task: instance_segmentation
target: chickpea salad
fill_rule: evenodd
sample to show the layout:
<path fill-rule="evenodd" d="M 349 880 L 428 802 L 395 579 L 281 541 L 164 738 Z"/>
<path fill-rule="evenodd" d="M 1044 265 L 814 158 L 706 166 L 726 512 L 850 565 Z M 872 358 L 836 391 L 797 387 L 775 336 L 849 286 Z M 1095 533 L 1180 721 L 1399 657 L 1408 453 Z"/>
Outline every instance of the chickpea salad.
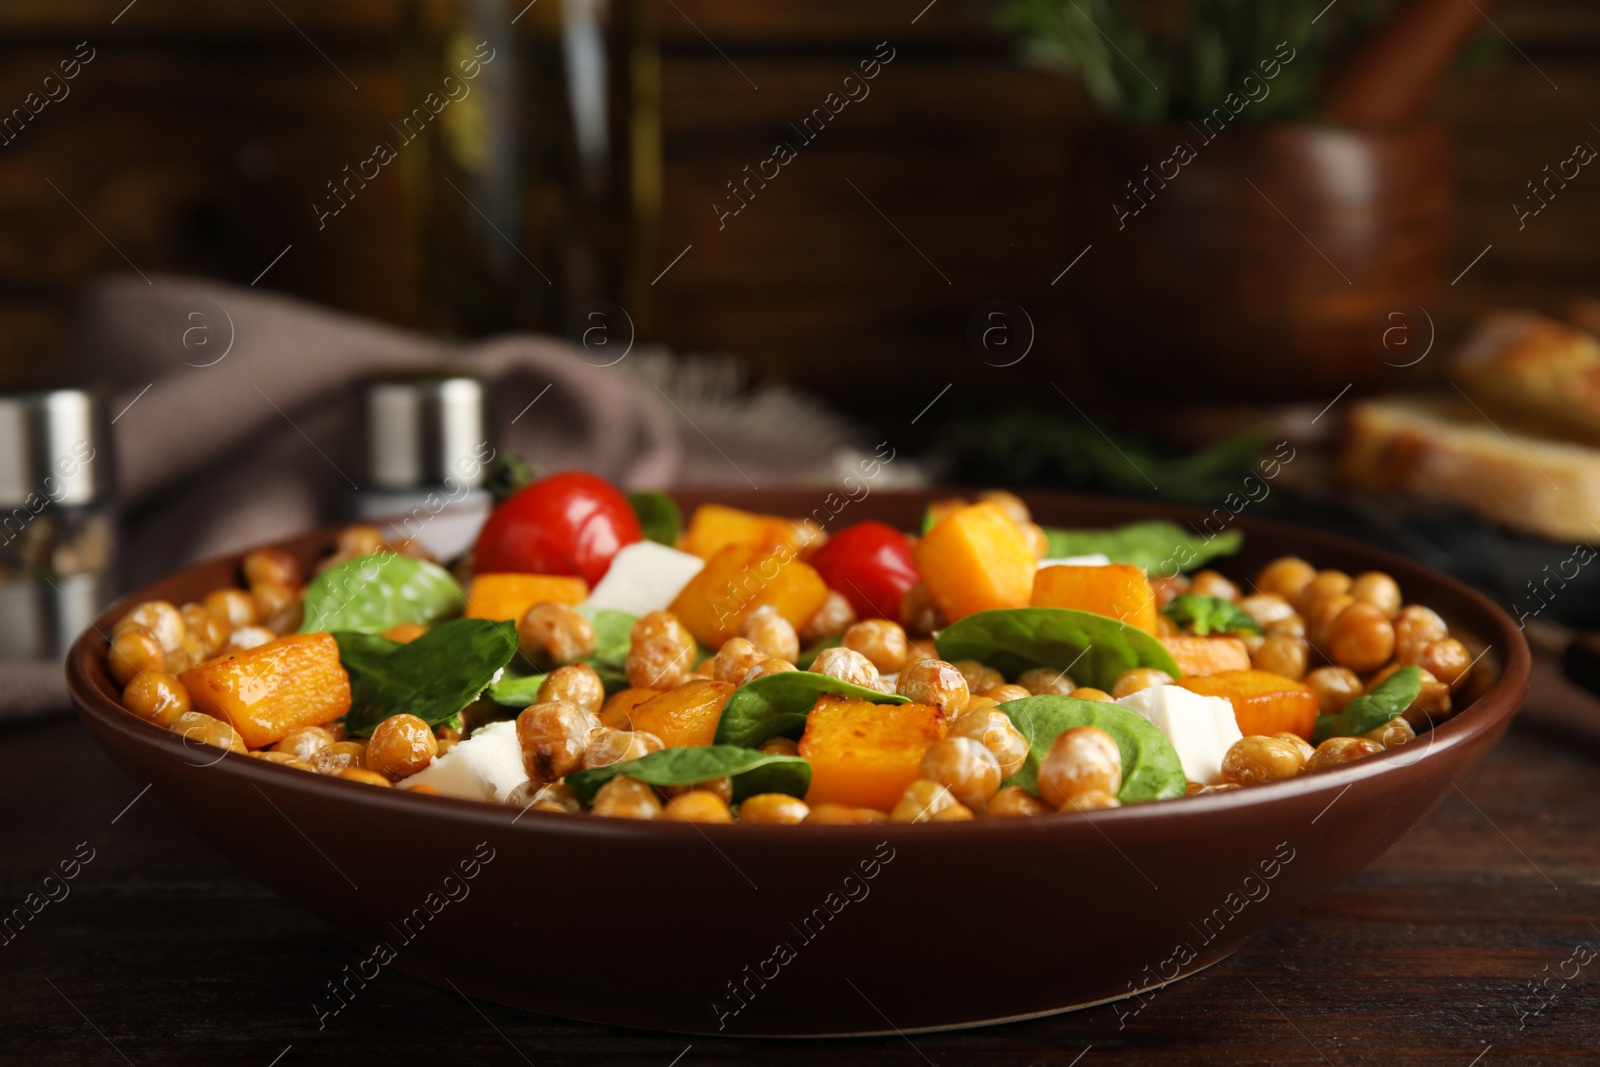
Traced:
<path fill-rule="evenodd" d="M 412 540 L 387 541 L 375 526 L 350 525 L 309 577 L 289 554 L 269 547 L 244 557 L 240 586 L 214 590 L 197 603 L 139 602 L 114 624 L 108 658 L 125 710 L 197 743 L 349 782 L 553 812 L 703 823 L 850 823 L 945 821 L 1102 809 L 1243 788 L 1335 767 L 1405 743 L 1449 717 L 1476 659 L 1430 607 L 1407 602 L 1391 575 L 1320 570 L 1302 558 L 1278 558 L 1240 585 L 1206 564 L 1239 551 L 1239 532 L 1201 537 L 1159 519 L 1112 529 L 1045 529 L 1010 492 L 933 502 L 915 535 L 872 520 L 829 531 L 816 521 L 704 504 L 685 522 L 668 496 L 623 493 L 592 474 L 564 471 L 509 490 L 484 522 L 473 550 L 445 567 Z"/>

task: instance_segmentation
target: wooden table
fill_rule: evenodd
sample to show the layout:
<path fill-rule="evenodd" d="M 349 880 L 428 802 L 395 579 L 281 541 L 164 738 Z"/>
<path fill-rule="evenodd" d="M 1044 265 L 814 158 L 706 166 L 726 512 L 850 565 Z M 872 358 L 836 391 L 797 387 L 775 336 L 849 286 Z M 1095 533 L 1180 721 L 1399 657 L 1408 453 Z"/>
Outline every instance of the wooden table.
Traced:
<path fill-rule="evenodd" d="M 0 868 L 4 907 L 16 905 L 74 852 L 94 857 L 0 952 L 0 1065 L 402 1063 L 678 1065 L 812 1062 L 937 1064 L 1422 1063 L 1456 1066 L 1596 1062 L 1600 1054 L 1600 753 L 1535 725 L 1600 707 L 1541 668 L 1523 720 L 1479 770 L 1371 868 L 1265 932 L 1224 963 L 1145 999 L 1032 1022 L 948 1034 L 838 1042 L 755 1042 L 626 1031 L 564 1021 L 477 1002 L 388 971 L 321 1031 L 310 1005 L 325 979 L 354 958 L 348 945 L 326 924 L 273 895 L 217 857 L 109 763 L 72 719 L 0 731 L 7 770 L 0 791 L 8 817 Z M 671 966 L 652 970 L 619 954 L 618 981 L 671 981 Z M 916 976 L 935 996 L 941 983 L 983 981 L 983 975 Z M 528 960 L 528 967 L 560 967 L 560 960 Z"/>

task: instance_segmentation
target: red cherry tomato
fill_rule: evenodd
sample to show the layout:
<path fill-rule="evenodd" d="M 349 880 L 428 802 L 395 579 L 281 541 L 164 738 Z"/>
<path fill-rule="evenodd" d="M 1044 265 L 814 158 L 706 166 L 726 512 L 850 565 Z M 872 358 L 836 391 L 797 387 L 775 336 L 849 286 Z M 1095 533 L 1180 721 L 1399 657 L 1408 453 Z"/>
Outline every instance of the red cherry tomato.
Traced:
<path fill-rule="evenodd" d="M 481 573 L 516 572 L 581 576 L 592 588 L 604 576 L 618 550 L 643 538 L 637 518 L 626 497 L 604 479 L 582 471 L 569 471 L 548 476 L 521 489 L 495 508 L 483 525 L 475 549 L 475 569 Z"/>
<path fill-rule="evenodd" d="M 830 538 L 809 561 L 829 587 L 847 598 L 860 618 L 885 618 L 898 621 L 901 602 L 905 592 L 921 580 L 913 560 L 910 541 L 903 533 L 882 522 L 866 521 L 846 528 Z"/>

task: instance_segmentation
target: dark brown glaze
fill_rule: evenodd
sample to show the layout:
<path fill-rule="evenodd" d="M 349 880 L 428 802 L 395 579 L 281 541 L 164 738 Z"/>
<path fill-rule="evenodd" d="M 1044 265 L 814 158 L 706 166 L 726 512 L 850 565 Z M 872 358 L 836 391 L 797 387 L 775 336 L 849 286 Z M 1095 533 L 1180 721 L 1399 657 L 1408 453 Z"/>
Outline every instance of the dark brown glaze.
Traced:
<path fill-rule="evenodd" d="M 98 631 L 79 639 L 68 660 L 69 685 L 81 719 L 120 766 L 238 866 L 335 925 L 362 951 L 393 950 L 396 969 L 497 1002 L 576 1019 L 696 1033 L 819 1035 L 955 1027 L 1045 1013 L 1119 997 L 1195 971 L 1225 956 L 1257 930 L 1353 874 L 1391 845 L 1484 756 L 1508 727 L 1527 688 L 1528 649 L 1511 619 L 1469 588 L 1409 561 L 1334 537 L 1245 517 L 1246 549 L 1224 569 L 1239 577 L 1285 551 L 1352 572 L 1380 568 L 1395 576 L 1410 599 L 1429 604 L 1489 649 L 1478 665 L 1487 687 L 1471 706 L 1414 744 L 1331 772 L 1242 791 L 1102 812 L 963 824 L 844 827 L 695 826 L 564 816 L 378 789 L 194 747 L 120 709 Z M 1147 503 L 1025 493 L 1041 522 L 1094 527 L 1162 515 L 1200 523 L 1202 512 Z M 203 563 L 137 592 L 96 621 L 101 632 L 132 602 L 157 596 L 182 602 L 237 579 L 237 557 Z M 681 493 L 685 506 L 707 499 L 797 516 L 826 505 L 825 489 Z M 833 528 L 867 517 L 914 526 L 923 494 L 875 492 L 840 511 Z M 333 541 L 323 530 L 284 544 L 307 565 Z M 950 921 L 965 905 L 994 907 L 995 926 Z"/>

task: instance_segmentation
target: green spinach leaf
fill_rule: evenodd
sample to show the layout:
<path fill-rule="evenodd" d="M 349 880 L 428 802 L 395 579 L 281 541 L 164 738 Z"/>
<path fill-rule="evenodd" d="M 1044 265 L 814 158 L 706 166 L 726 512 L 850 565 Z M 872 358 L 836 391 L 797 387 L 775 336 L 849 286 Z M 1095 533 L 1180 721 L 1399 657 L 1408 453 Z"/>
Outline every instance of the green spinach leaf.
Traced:
<path fill-rule="evenodd" d="M 322 571 L 305 588 L 303 633 L 345 631 L 377 634 L 401 623 L 431 624 L 460 614 L 466 603 L 464 595 L 450 573 L 433 563 L 390 552 L 383 552 L 344 561 Z"/>
<path fill-rule="evenodd" d="M 840 647 L 842 643 L 842 633 L 825 639 L 808 649 L 803 650 L 795 662 L 800 671 L 808 671 L 822 652 L 830 648 Z"/>
<path fill-rule="evenodd" d="M 1314 730 L 1314 742 L 1319 744 L 1330 737 L 1359 737 L 1383 726 L 1404 712 L 1420 695 L 1422 685 L 1420 667 L 1406 666 L 1396 671 L 1369 692 L 1352 700 L 1337 714 L 1318 716 Z"/>
<path fill-rule="evenodd" d="M 1110 702 L 1086 701 L 1062 695 L 1037 695 L 1008 702 L 999 706 L 1029 741 L 1029 753 L 1022 768 L 1005 783 L 1036 791 L 1039 763 L 1062 732 L 1078 726 L 1096 726 L 1115 739 L 1121 756 L 1123 784 L 1117 796 L 1124 804 L 1169 799 L 1186 795 L 1186 779 L 1177 754 L 1161 731 L 1142 716 Z"/>
<path fill-rule="evenodd" d="M 1196 636 L 1244 631 L 1258 634 L 1262 632 L 1260 624 L 1248 613 L 1230 601 L 1217 597 L 1194 594 L 1184 594 L 1173 599 L 1164 610 L 1164 614 L 1180 627 L 1187 628 Z"/>
<path fill-rule="evenodd" d="M 797 739 L 803 734 L 808 713 L 822 695 L 831 693 L 881 704 L 909 703 L 908 698 L 863 687 L 809 671 L 801 670 L 764 675 L 735 689 L 724 706 L 715 737 L 716 743 L 754 748 L 772 737 L 781 736 Z"/>
<path fill-rule="evenodd" d="M 548 675 L 543 673 L 529 675 L 514 673 L 508 669 L 502 677 L 489 686 L 488 695 L 497 704 L 519 708 L 524 708 L 537 702 L 538 690 Z"/>
<path fill-rule="evenodd" d="M 962 618 L 935 634 L 935 648 L 944 660 L 976 659 L 1014 678 L 1030 668 L 1043 667 L 1066 671 L 1080 684 L 1109 691 L 1123 672 L 1140 666 L 1157 668 L 1176 678 L 1181 672 L 1164 646 L 1154 636 L 1110 617 L 1071 609 L 1034 607 L 983 611 Z"/>
<path fill-rule="evenodd" d="M 477 698 L 489 684 L 495 673 L 509 663 L 517 648 L 516 628 L 513 623 L 461 618 L 441 623 L 408 644 L 400 644 L 373 634 L 337 630 L 333 635 L 339 645 L 341 662 L 350 676 L 352 703 L 344 722 L 350 735 L 364 738 L 387 717 L 403 712 L 413 714 L 434 726 L 445 722 Z"/>
<path fill-rule="evenodd" d="M 717 744 L 710 746 L 666 748 L 643 757 L 567 775 L 565 781 L 585 803 L 590 802 L 599 788 L 614 777 L 626 775 L 656 786 L 677 786 L 690 785 L 722 777 L 732 777 L 734 801 L 756 794 L 776 792 L 803 798 L 809 786 L 811 774 L 810 764 L 801 757 L 766 753 L 732 745 Z"/>
<path fill-rule="evenodd" d="M 665 493 L 654 491 L 641 491 L 628 494 L 628 500 L 638 519 L 645 539 L 676 548 L 678 536 L 683 531 L 683 521 L 681 512 L 674 500 Z"/>
<path fill-rule="evenodd" d="M 1102 554 L 1114 562 L 1138 565 L 1154 576 L 1169 576 L 1195 568 L 1213 559 L 1236 553 L 1243 541 L 1242 531 L 1232 530 L 1209 536 L 1194 535 L 1175 523 L 1165 520 L 1150 520 L 1107 529 L 1072 529 L 1046 528 L 1049 558 Z"/>

